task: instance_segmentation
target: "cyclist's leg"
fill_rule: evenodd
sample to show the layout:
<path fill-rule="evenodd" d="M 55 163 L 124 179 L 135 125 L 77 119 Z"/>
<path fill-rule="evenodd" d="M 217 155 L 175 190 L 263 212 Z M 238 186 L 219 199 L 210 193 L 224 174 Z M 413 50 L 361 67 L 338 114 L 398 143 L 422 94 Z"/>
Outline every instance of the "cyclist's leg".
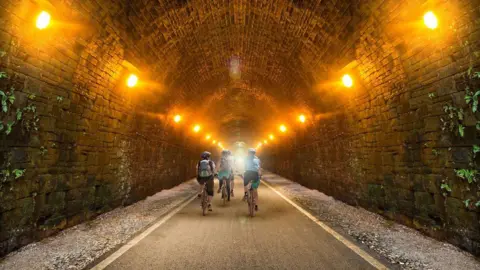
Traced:
<path fill-rule="evenodd" d="M 201 197 L 202 192 L 204 187 L 203 186 L 204 181 L 203 181 L 201 177 L 197 177 L 197 181 L 199 184 L 199 188 L 198 197 Z"/>
<path fill-rule="evenodd" d="M 209 209 L 211 209 L 211 203 L 214 193 L 214 178 L 212 175 L 207 181 L 207 193 L 208 197 L 207 202 L 208 200 Z"/>
<path fill-rule="evenodd" d="M 248 185 L 251 179 L 250 180 L 251 176 L 251 172 L 250 171 L 246 171 L 244 174 L 243 180 L 244 184 L 244 199 L 248 198 L 247 197 L 248 189 Z"/>
<path fill-rule="evenodd" d="M 233 168 L 231 172 L 230 179 L 229 178 L 230 182 L 230 188 L 231 192 L 233 192 L 234 186 L 234 175 Z"/>

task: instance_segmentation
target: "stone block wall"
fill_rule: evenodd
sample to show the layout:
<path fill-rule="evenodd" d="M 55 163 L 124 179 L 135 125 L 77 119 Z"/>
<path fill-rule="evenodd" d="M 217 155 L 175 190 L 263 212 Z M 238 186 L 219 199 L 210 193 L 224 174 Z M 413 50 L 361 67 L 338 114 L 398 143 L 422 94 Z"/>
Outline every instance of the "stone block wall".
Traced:
<path fill-rule="evenodd" d="M 52 1 L 6 0 L 0 2 L 0 52 L 0 70 L 9 76 L 0 80 L 0 90 L 9 95 L 14 87 L 15 101 L 2 116 L 2 128 L 0 136 L 0 160 L 2 171 L 0 183 L 0 257 L 17 248 L 48 236 L 119 206 L 129 204 L 161 190 L 172 187 L 194 176 L 194 161 L 198 156 L 199 149 L 195 141 L 168 121 L 169 100 L 154 99 L 145 87 L 130 89 L 125 88 L 125 81 L 128 71 L 122 64 L 125 59 L 148 71 L 140 50 L 132 47 L 133 41 L 124 39 L 129 35 L 122 30 L 121 23 L 113 17 L 123 9 L 124 1 Z M 55 12 L 51 28 L 39 32 L 35 27 L 35 17 L 44 7 Z M 22 119 L 15 118 L 17 109 L 23 112 Z M 7 132 L 7 125 L 15 120 L 12 130 Z M 23 176 L 6 175 L 24 171 Z"/>
<path fill-rule="evenodd" d="M 469 83 L 473 92 L 478 91 L 478 79 L 472 79 L 471 74 L 480 69 L 480 45 L 479 4 L 473 1 L 439 2 L 419 5 L 419 1 L 379 1 L 372 16 L 359 22 L 350 47 L 344 49 L 341 55 L 352 55 L 356 57 L 332 63 L 331 68 L 338 70 L 346 63 L 356 59 L 357 66 L 348 71 L 354 75 L 355 85 L 351 90 L 330 85 L 320 90 L 317 112 L 309 117 L 313 120 L 303 129 L 298 128 L 292 138 L 277 147 L 264 151 L 263 158 L 266 167 L 281 175 L 354 205 L 358 205 L 415 228 L 427 234 L 453 243 L 475 254 L 480 254 L 480 229 L 479 208 L 471 204 L 480 200 L 476 182 L 470 184 L 456 175 L 455 170 L 477 168 L 478 159 L 473 155 L 473 148 L 480 143 L 479 131 L 475 127 L 478 116 L 465 101 L 466 87 Z M 464 114 L 460 124 L 465 128 L 461 137 L 458 124 L 451 131 L 443 126 L 441 119 L 450 119 L 444 108 L 445 104 L 464 109 Z M 440 26 L 436 31 L 430 31 L 423 26 L 421 20 L 424 12 L 431 8 L 439 15 Z M 334 76 L 342 77 L 340 72 Z"/>

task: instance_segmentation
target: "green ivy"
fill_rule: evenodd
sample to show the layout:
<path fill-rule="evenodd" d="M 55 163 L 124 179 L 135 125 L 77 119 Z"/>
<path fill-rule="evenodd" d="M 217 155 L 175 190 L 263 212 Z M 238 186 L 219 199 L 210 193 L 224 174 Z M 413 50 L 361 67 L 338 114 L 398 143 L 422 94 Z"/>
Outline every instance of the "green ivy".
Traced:
<path fill-rule="evenodd" d="M 477 181 L 476 177 L 477 173 L 477 170 L 465 169 L 458 169 L 460 170 L 455 170 L 455 172 L 458 177 L 468 181 L 469 185 L 470 184 Z"/>

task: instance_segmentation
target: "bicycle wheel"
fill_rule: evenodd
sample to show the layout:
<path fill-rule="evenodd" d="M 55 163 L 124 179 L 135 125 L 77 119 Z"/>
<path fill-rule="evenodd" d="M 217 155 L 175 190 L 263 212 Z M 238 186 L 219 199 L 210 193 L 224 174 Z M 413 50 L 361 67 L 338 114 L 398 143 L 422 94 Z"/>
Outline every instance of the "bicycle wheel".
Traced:
<path fill-rule="evenodd" d="M 227 189 L 226 185 L 226 181 L 224 180 L 222 180 L 222 194 L 223 204 L 226 205 L 227 196 L 226 189 Z"/>
<path fill-rule="evenodd" d="M 249 190 L 248 195 L 248 200 L 249 214 L 252 218 L 254 214 L 254 212 L 253 195 L 251 190 Z"/>

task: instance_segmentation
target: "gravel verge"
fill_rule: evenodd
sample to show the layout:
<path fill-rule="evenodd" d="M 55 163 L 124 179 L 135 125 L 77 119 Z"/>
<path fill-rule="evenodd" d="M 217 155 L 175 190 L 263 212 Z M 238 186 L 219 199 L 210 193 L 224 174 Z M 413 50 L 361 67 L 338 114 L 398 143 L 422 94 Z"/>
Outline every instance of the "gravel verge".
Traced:
<path fill-rule="evenodd" d="M 264 173 L 264 179 L 282 193 L 299 204 L 320 220 L 340 233 L 347 234 L 365 246 L 376 252 L 401 269 L 428 269 L 463 270 L 480 269 L 480 262 L 472 255 L 450 244 L 428 237 L 413 229 L 386 219 L 379 215 L 368 211 L 362 208 L 348 205 L 316 190 L 312 190 L 274 174 Z"/>
<path fill-rule="evenodd" d="M 33 270 L 40 269 L 83 269 L 95 260 L 108 252 L 114 250 L 117 246 L 125 243 L 133 236 L 181 203 L 186 198 L 193 196 L 198 189 L 198 185 L 192 180 L 168 190 L 163 190 L 143 200 L 129 206 L 116 209 L 101 215 L 94 219 L 65 230 L 54 236 L 35 243 L 30 244 L 6 256 L 0 263 L 0 270 L 25 269 Z"/>

